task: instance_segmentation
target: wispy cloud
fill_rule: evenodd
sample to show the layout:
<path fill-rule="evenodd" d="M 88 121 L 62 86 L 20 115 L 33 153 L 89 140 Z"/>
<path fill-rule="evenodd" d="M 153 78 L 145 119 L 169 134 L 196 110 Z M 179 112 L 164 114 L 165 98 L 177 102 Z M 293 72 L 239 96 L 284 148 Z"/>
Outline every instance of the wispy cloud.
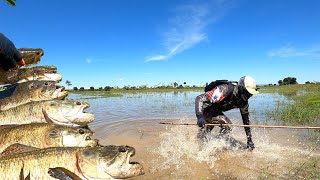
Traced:
<path fill-rule="evenodd" d="M 289 58 L 290 57 L 315 57 L 320 58 L 320 47 L 312 47 L 304 49 L 298 49 L 290 45 L 286 45 L 278 49 L 276 49 L 270 50 L 267 54 L 268 56 L 273 57 Z"/>
<path fill-rule="evenodd" d="M 88 58 L 86 58 L 86 61 L 89 65 L 92 61 L 92 60 Z"/>
<path fill-rule="evenodd" d="M 168 58 L 166 55 L 153 55 L 155 56 L 148 57 L 146 60 L 146 62 L 151 61 L 160 61 L 164 60 Z"/>
<path fill-rule="evenodd" d="M 183 52 L 208 39 L 207 30 L 208 26 L 217 20 L 221 18 L 226 10 L 230 8 L 228 0 L 214 0 L 212 1 L 206 1 L 205 3 L 191 4 L 184 5 L 177 7 L 174 11 L 174 16 L 168 19 L 169 25 L 170 26 L 167 31 L 163 33 L 163 44 L 165 49 L 165 53 L 161 54 L 153 55 L 146 58 L 146 62 L 153 61 L 160 61 L 169 59 L 175 55 Z"/>

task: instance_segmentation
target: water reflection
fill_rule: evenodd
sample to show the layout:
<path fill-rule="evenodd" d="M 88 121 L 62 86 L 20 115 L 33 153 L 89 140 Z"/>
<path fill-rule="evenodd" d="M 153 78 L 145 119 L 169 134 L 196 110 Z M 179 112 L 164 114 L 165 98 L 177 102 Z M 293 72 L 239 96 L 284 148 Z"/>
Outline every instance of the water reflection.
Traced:
<path fill-rule="evenodd" d="M 69 99 L 83 99 L 89 102 L 91 107 L 87 110 L 95 114 L 96 120 L 91 124 L 102 124 L 117 123 L 140 120 L 150 120 L 183 119 L 195 119 L 194 107 L 195 97 L 203 92 L 199 91 L 196 91 L 194 92 L 165 92 L 143 93 L 137 93 L 133 94 L 127 93 L 120 97 L 98 98 L 92 98 L 89 96 L 74 94 L 69 94 Z M 275 109 L 278 102 L 286 100 L 284 96 L 277 94 L 258 94 L 249 99 L 251 117 L 252 121 L 261 124 L 265 124 L 268 118 L 266 116 L 266 112 Z M 241 117 L 238 109 L 234 109 L 227 112 L 225 114 L 235 122 L 232 123 L 241 123 Z"/>

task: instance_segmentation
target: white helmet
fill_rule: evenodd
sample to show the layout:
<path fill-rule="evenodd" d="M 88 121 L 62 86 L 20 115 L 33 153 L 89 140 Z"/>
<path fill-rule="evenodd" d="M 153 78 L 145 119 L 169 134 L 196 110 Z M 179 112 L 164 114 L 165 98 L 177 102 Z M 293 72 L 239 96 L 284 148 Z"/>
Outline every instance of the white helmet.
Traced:
<path fill-rule="evenodd" d="M 258 94 L 259 92 L 257 91 L 256 82 L 251 76 L 245 76 L 241 77 L 241 78 L 239 82 L 239 86 L 241 86 L 245 87 L 245 88 L 249 93 L 253 95 L 254 94 Z"/>

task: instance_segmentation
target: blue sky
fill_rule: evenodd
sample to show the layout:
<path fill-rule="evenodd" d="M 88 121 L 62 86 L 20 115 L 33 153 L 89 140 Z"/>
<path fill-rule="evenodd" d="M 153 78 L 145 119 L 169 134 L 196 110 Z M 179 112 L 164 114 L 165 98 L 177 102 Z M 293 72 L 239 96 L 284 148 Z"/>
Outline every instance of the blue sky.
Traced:
<path fill-rule="evenodd" d="M 216 79 L 224 79 L 237 80 L 244 75 L 250 75 L 255 78 L 258 84 L 278 83 L 277 81 L 286 77 L 296 77 L 299 84 L 308 81 L 320 81 L 320 1 L 314 0 L 273 0 L 265 1 L 243 0 L 203 0 L 94 0 L 88 1 L 80 0 L 56 1 L 32 0 L 24 1 L 18 0 L 15 8 L 8 5 L 3 1 L 0 2 L 0 14 L 1 20 L 0 31 L 12 40 L 18 48 L 24 47 L 43 48 L 45 53 L 39 65 L 55 65 L 63 76 L 62 85 L 67 80 L 71 81 L 74 86 L 81 87 L 121 86 L 128 85 L 134 86 L 145 85 L 151 86 L 176 82 L 180 84 L 185 82 L 189 85 L 202 85 Z"/>

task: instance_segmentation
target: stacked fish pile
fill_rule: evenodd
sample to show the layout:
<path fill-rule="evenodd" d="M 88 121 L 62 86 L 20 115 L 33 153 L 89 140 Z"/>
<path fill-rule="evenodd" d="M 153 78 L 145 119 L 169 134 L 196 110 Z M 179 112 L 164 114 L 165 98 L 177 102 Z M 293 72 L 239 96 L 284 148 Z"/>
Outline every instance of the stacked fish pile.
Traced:
<path fill-rule="evenodd" d="M 63 87 L 56 85 L 62 80 L 62 76 L 58 74 L 56 66 L 37 66 L 22 68 L 14 71 L 4 72 L 0 71 L 0 84 L 9 84 L 7 88 L 0 92 L 0 179 L 109 179 L 127 178 L 143 174 L 143 168 L 139 163 L 133 162 L 129 162 L 129 158 L 135 154 L 135 148 L 127 146 L 100 145 L 97 139 L 92 139 L 93 131 L 89 129 L 88 124 L 94 120 L 94 115 L 83 111 L 90 106 L 88 103 L 75 100 L 65 100 L 68 94 Z M 43 49 L 20 49 L 23 55 L 27 65 L 33 65 L 38 63 L 43 55 Z"/>

